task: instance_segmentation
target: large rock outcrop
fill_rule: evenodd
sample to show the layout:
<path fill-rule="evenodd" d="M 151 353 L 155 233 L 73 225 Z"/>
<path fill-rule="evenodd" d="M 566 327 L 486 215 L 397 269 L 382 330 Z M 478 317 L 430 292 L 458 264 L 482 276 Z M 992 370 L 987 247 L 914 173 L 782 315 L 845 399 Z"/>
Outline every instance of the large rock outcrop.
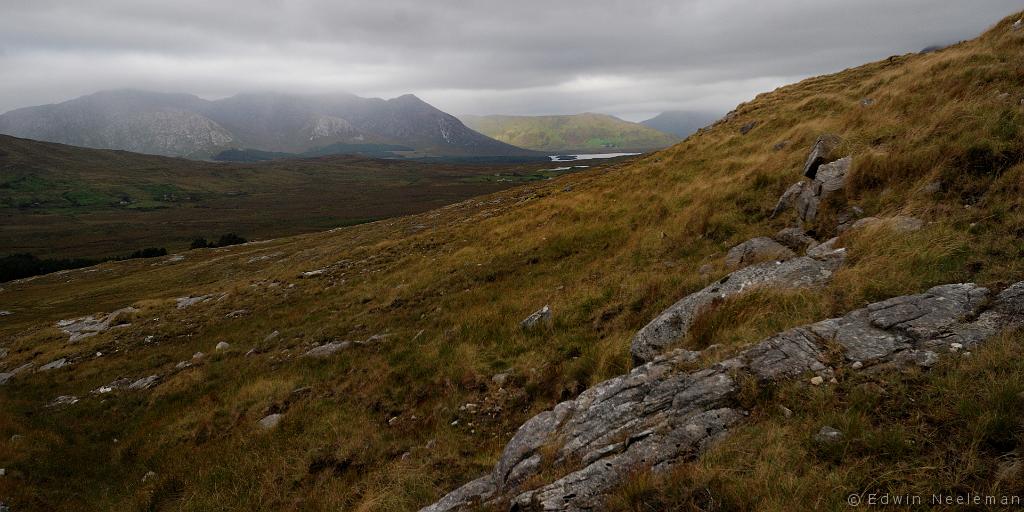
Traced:
<path fill-rule="evenodd" d="M 834 152 L 842 140 L 838 136 L 830 134 L 823 134 L 817 138 L 806 160 L 803 173 L 806 178 L 815 179 L 819 166 L 827 162 L 833 161 L 835 158 Z"/>
<path fill-rule="evenodd" d="M 1012 325 L 1020 325 L 1024 319 L 1024 281 L 1013 286 L 994 297 L 984 288 L 971 283 L 937 286 L 921 294 L 899 297 L 869 305 L 839 318 L 830 319 L 781 332 L 758 343 L 737 356 L 700 369 L 691 369 L 700 354 L 684 350 L 671 351 L 623 375 L 598 384 L 573 400 L 564 402 L 524 423 L 507 446 L 492 472 L 450 493 L 422 511 L 439 512 L 462 510 L 483 503 L 519 510 L 569 511 L 600 510 L 606 495 L 634 471 L 648 468 L 657 471 L 700 454 L 709 444 L 722 437 L 745 416 L 736 399 L 738 379 L 753 378 L 763 382 L 804 376 L 831 377 L 835 366 L 849 365 L 850 371 L 871 371 L 904 365 L 930 366 L 955 343 L 967 349 Z"/>
<path fill-rule="evenodd" d="M 671 306 L 636 333 L 631 344 L 631 351 L 634 363 L 641 364 L 650 361 L 667 347 L 683 338 L 698 315 L 714 303 L 757 287 L 770 287 L 778 289 L 788 289 L 817 286 L 825 284 L 844 259 L 845 250 L 839 249 L 821 253 L 816 257 L 800 257 L 781 262 L 771 261 L 753 265 L 736 271 L 699 291 L 688 295 Z"/>
<path fill-rule="evenodd" d="M 846 176 L 852 161 L 851 157 L 835 158 L 835 153 L 841 141 L 838 136 L 827 134 L 819 136 L 809 153 L 804 168 L 804 177 L 810 179 L 797 182 L 788 188 L 778 200 L 769 217 L 773 218 L 794 205 L 801 222 L 809 223 L 815 220 L 821 202 L 833 193 L 843 188 L 846 182 Z"/>
<path fill-rule="evenodd" d="M 814 222 L 820 207 L 820 203 L 830 195 L 844 187 L 846 182 L 846 177 L 852 161 L 851 157 L 845 157 L 833 162 L 819 166 L 812 181 L 802 189 L 796 201 L 797 214 L 802 222 Z"/>

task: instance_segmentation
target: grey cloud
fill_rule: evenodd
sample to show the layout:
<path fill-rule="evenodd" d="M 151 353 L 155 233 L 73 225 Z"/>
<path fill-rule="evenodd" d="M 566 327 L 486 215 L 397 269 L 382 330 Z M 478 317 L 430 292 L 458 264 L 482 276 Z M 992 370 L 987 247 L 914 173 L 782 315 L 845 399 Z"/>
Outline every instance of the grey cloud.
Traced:
<path fill-rule="evenodd" d="M 553 113 L 596 111 L 636 117 L 675 107 L 725 110 L 763 90 L 810 75 L 828 72 L 935 44 L 970 38 L 1021 6 L 1015 0 L 964 2 L 957 0 L 782 0 L 770 2 L 746 0 L 604 0 L 520 1 L 394 0 L 371 2 L 316 0 L 211 1 L 67 0 L 0 0 L 0 48 L 7 49 L 0 72 L 0 111 L 32 104 L 59 101 L 100 89 L 138 87 L 222 97 L 239 91 L 272 89 L 299 92 L 349 91 L 363 95 L 386 96 L 412 92 L 454 113 Z"/>

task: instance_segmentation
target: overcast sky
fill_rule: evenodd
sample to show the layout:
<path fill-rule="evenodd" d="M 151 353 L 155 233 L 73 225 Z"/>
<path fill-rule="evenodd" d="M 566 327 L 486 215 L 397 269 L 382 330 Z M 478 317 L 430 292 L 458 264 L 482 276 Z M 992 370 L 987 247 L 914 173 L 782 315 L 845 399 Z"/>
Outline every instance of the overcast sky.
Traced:
<path fill-rule="evenodd" d="M 391 97 L 410 92 L 452 114 L 525 114 L 605 112 L 636 121 L 667 109 L 726 111 L 756 94 L 799 79 L 938 44 L 970 38 L 1024 5 L 1020 0 L 699 0 L 262 0 L 0 0 L 0 110 L 60 101 L 104 89 L 132 87 L 171 92 L 191 92 L 210 99 L 245 91 L 323 92 L 343 90 L 365 96 Z"/>

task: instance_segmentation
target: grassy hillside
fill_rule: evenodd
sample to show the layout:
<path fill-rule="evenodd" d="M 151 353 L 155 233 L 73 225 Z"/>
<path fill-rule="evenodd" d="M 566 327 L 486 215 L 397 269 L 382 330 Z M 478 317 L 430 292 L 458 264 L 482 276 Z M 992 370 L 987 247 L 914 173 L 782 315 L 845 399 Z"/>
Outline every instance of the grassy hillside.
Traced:
<path fill-rule="evenodd" d="M 535 116 L 509 116 L 501 115 L 479 116 L 464 116 L 460 118 L 467 126 L 488 136 L 516 146 L 540 151 L 557 152 L 583 151 L 588 152 L 629 151 L 641 151 L 664 148 L 678 141 L 678 137 L 639 124 L 626 121 L 604 114 L 585 113 L 574 115 Z"/>
<path fill-rule="evenodd" d="M 251 239 L 290 235 L 428 210 L 483 193 L 489 193 L 525 181 L 543 179 L 565 173 L 551 163 L 466 165 L 406 162 L 351 156 L 336 156 L 255 163 L 209 163 L 115 151 L 88 149 L 0 136 L 0 255 L 26 251 L 40 256 L 97 257 L 119 255 L 150 246 L 184 249 L 194 237 L 213 238 L 232 231 Z"/>
<path fill-rule="evenodd" d="M 126 261 L 5 285 L 0 293 L 0 346 L 7 350 L 0 371 L 70 357 L 72 366 L 46 372 L 22 372 L 0 388 L 0 459 L 6 467 L 0 494 L 16 510 L 414 510 L 489 469 L 522 420 L 630 367 L 629 341 L 634 332 L 676 299 L 724 275 L 724 251 L 754 236 L 772 234 L 793 222 L 792 213 L 772 219 L 768 215 L 782 191 L 799 179 L 808 149 L 820 133 L 837 133 L 854 162 L 846 191 L 830 198 L 814 229 L 820 240 L 832 234 L 835 211 L 856 204 L 868 215 L 909 214 L 928 221 L 922 231 L 899 235 L 879 226 L 842 235 L 848 261 L 823 290 L 757 291 L 726 301 L 700 321 L 699 337 L 681 343 L 734 350 L 779 330 L 843 313 L 873 301 L 950 282 L 974 281 L 996 289 L 1024 278 L 1024 164 L 1024 85 L 1024 31 L 1011 29 L 1016 13 L 979 38 L 932 53 L 899 56 L 780 88 L 739 107 L 722 122 L 664 151 L 618 165 L 534 183 L 426 213 L 259 244 L 190 252 L 183 261 Z M 806 508 L 839 509 L 847 493 L 880 488 L 893 492 L 1020 490 L 1019 480 L 1003 478 L 1000 464 L 1022 447 L 1024 404 L 1019 398 L 1024 337 L 1012 331 L 967 359 L 957 359 L 930 373 L 892 374 L 820 388 L 750 390 L 751 418 L 734 437 L 697 462 L 658 479 L 642 474 L 613 497 L 612 507 L 623 510 L 759 508 L 790 511 L 798 498 Z M 128 325 L 70 344 L 53 322 L 131 305 L 138 309 L 119 320 Z M 852 433 L 837 451 L 818 451 L 802 441 L 826 420 Z M 118 378 L 135 379 L 155 374 L 161 378 L 150 390 L 89 394 Z M 298 357 L 315 344 L 336 340 L 369 340 L 322 360 Z M 517 322 L 547 303 L 555 314 L 549 329 L 524 333 Z M 265 432 L 256 423 L 269 413 L 283 413 L 279 427 Z M 178 309 L 175 297 L 208 294 L 211 300 Z M 72 405 L 46 407 L 61 394 L 81 398 Z M 795 411 L 790 419 L 778 412 L 780 403 Z"/>

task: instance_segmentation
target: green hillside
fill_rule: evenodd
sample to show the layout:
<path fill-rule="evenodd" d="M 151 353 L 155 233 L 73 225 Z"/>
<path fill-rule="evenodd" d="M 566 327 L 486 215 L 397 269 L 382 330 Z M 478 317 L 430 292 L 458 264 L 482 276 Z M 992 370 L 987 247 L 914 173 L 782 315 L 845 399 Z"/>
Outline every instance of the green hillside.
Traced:
<path fill-rule="evenodd" d="M 524 164 L 420 162 L 337 155 L 246 163 L 206 162 L 109 150 L 90 149 L 0 135 L 0 256 L 26 252 L 47 257 L 115 257 L 145 247 L 165 247 L 171 250 L 184 249 L 196 237 L 212 238 L 231 232 L 253 239 L 285 236 L 424 211 L 480 194 L 497 191 L 525 181 L 546 179 L 566 172 L 545 161 Z"/>
<path fill-rule="evenodd" d="M 664 148 L 679 141 L 678 137 L 645 126 L 602 114 L 585 113 L 576 115 L 522 116 L 490 115 L 486 116 L 464 116 L 460 118 L 467 126 L 494 139 L 516 146 L 539 151 L 558 152 L 590 152 L 641 151 Z"/>

